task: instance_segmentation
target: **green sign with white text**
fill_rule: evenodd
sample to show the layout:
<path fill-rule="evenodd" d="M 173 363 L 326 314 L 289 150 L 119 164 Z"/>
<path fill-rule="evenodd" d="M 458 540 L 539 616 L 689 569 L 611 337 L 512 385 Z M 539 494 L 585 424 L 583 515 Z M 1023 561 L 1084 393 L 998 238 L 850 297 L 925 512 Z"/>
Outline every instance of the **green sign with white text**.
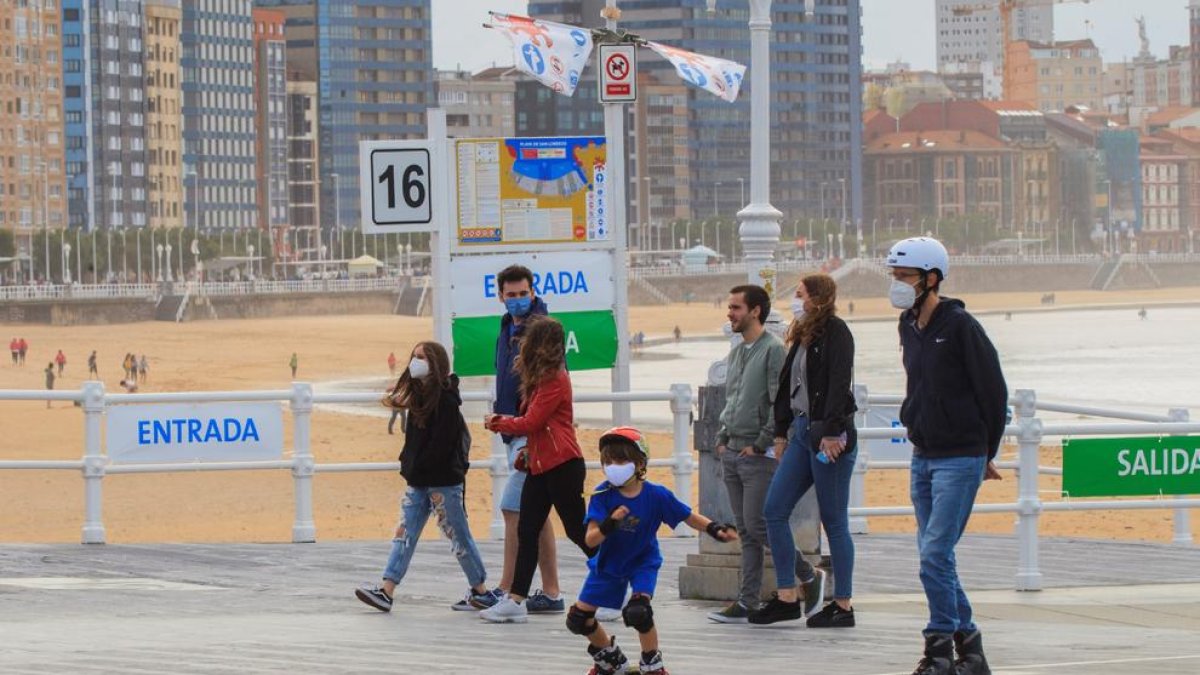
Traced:
<path fill-rule="evenodd" d="M 1104 438 L 1068 440 L 1063 441 L 1063 497 L 1073 497 L 1169 495 L 1200 494 L 1200 435 L 1164 437 Z"/>
<path fill-rule="evenodd" d="M 566 337 L 565 347 L 568 369 L 574 371 L 611 368 L 615 364 L 617 345 L 615 317 L 611 310 L 556 312 L 550 316 L 562 323 Z M 451 323 L 454 345 L 454 371 L 461 376 L 494 375 L 495 349 L 501 323 L 499 315 L 476 317 L 455 317 Z"/>

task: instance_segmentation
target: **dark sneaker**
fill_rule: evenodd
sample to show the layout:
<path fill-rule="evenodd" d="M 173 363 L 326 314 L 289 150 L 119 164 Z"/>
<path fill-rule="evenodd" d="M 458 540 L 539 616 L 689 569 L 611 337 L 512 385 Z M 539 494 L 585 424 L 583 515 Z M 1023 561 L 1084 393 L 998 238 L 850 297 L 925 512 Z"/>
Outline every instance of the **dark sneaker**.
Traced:
<path fill-rule="evenodd" d="M 384 612 L 390 612 L 393 604 L 392 598 L 385 593 L 381 587 L 372 585 L 364 585 L 355 590 L 356 597 L 364 603 Z"/>
<path fill-rule="evenodd" d="M 611 675 L 615 673 L 624 673 L 628 663 L 627 659 L 621 650 L 615 643 L 615 637 L 611 637 L 609 646 L 600 648 L 589 645 L 586 649 L 595 662 L 588 675 Z"/>
<path fill-rule="evenodd" d="M 639 672 L 643 674 L 648 673 L 652 673 L 655 675 L 670 675 L 663 664 L 661 651 L 657 650 L 649 654 L 643 651 L 639 665 Z"/>
<path fill-rule="evenodd" d="M 981 633 L 977 630 L 970 633 L 956 632 L 954 636 L 955 650 L 958 656 L 954 663 L 955 675 L 992 675 L 983 651 Z"/>
<path fill-rule="evenodd" d="M 756 625 L 767 625 L 785 621 L 795 621 L 804 617 L 800 601 L 790 602 L 781 600 L 776 593 L 760 608 L 749 612 L 748 623 Z"/>
<path fill-rule="evenodd" d="M 529 596 L 526 601 L 526 605 L 528 613 L 561 613 L 565 611 L 565 602 L 561 595 L 558 599 L 552 599 L 540 589 Z"/>
<path fill-rule="evenodd" d="M 809 617 L 807 621 L 807 628 L 847 628 L 855 626 L 855 617 L 853 608 L 847 610 L 843 609 L 835 602 L 830 602 L 823 609 Z"/>
<path fill-rule="evenodd" d="M 814 568 L 814 577 L 800 586 L 803 593 L 804 605 L 804 615 L 810 617 L 821 610 L 822 604 L 824 600 L 824 594 L 826 582 L 826 572 L 818 568 Z"/>
<path fill-rule="evenodd" d="M 749 613 L 748 608 L 739 601 L 735 601 L 723 610 L 711 612 L 707 615 L 708 619 L 717 623 L 736 624 L 741 624 L 748 623 Z"/>
<path fill-rule="evenodd" d="M 951 635 L 935 634 L 925 636 L 925 649 L 924 656 L 918 664 L 912 675 L 955 675 L 953 662 L 954 654 L 954 647 Z"/>
<path fill-rule="evenodd" d="M 463 599 L 451 606 L 454 611 L 474 611 L 487 609 L 495 605 L 499 599 L 492 591 L 485 591 L 482 593 L 476 593 L 469 589 Z"/>

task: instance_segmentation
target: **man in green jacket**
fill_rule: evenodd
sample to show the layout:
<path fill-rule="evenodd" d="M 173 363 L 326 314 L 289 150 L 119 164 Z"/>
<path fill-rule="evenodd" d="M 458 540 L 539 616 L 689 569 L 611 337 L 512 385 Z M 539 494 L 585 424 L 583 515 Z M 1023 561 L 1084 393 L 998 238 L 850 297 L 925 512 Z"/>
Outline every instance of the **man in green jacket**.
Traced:
<path fill-rule="evenodd" d="M 741 335 L 744 340 L 732 349 L 727 359 L 726 404 L 721 416 L 716 449 L 741 542 L 741 585 L 738 599 L 725 609 L 710 613 L 707 618 L 720 623 L 746 623 L 750 610 L 758 607 L 762 582 L 766 528 L 763 512 L 766 493 L 777 466 L 774 450 L 774 434 L 773 405 L 786 352 L 782 342 L 763 328 L 771 311 L 770 296 L 761 286 L 743 285 L 731 289 L 728 301 L 728 317 L 733 331 Z"/>

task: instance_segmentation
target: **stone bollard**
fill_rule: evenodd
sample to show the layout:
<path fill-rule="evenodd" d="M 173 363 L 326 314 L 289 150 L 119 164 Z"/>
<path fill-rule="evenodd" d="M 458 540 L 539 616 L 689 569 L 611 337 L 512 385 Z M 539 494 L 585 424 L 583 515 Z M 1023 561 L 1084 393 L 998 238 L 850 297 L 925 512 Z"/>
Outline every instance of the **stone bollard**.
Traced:
<path fill-rule="evenodd" d="M 715 453 L 715 441 L 719 425 L 719 417 L 725 405 L 725 389 L 723 385 L 699 387 L 699 412 L 694 427 L 694 446 L 699 455 L 699 494 L 698 505 L 700 513 L 719 522 L 735 522 L 722 477 L 720 461 Z M 680 598 L 731 601 L 738 597 L 741 580 L 740 543 L 721 543 L 705 535 L 698 537 L 699 553 L 688 555 L 686 564 L 679 571 Z M 792 514 L 791 523 L 797 547 L 812 564 L 822 564 L 819 514 L 815 491 L 810 489 Z M 762 593 L 764 599 L 776 590 L 774 568 L 768 554 L 765 558 Z M 832 575 L 828 573 L 826 595 L 832 592 Z"/>

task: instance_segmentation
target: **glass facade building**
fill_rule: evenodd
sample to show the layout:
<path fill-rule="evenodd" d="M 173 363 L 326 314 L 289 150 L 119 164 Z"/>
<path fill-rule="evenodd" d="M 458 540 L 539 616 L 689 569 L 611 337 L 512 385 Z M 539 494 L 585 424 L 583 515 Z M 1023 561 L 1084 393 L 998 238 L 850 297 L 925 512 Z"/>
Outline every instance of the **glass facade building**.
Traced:
<path fill-rule="evenodd" d="M 323 227 L 357 227 L 359 223 L 358 148 L 359 141 L 424 137 L 426 133 L 426 109 L 434 102 L 431 31 L 431 0 L 362 0 L 354 3 L 337 0 L 258 0 L 257 6 L 275 8 L 285 13 L 289 69 L 309 73 L 317 83 L 321 219 Z"/>

